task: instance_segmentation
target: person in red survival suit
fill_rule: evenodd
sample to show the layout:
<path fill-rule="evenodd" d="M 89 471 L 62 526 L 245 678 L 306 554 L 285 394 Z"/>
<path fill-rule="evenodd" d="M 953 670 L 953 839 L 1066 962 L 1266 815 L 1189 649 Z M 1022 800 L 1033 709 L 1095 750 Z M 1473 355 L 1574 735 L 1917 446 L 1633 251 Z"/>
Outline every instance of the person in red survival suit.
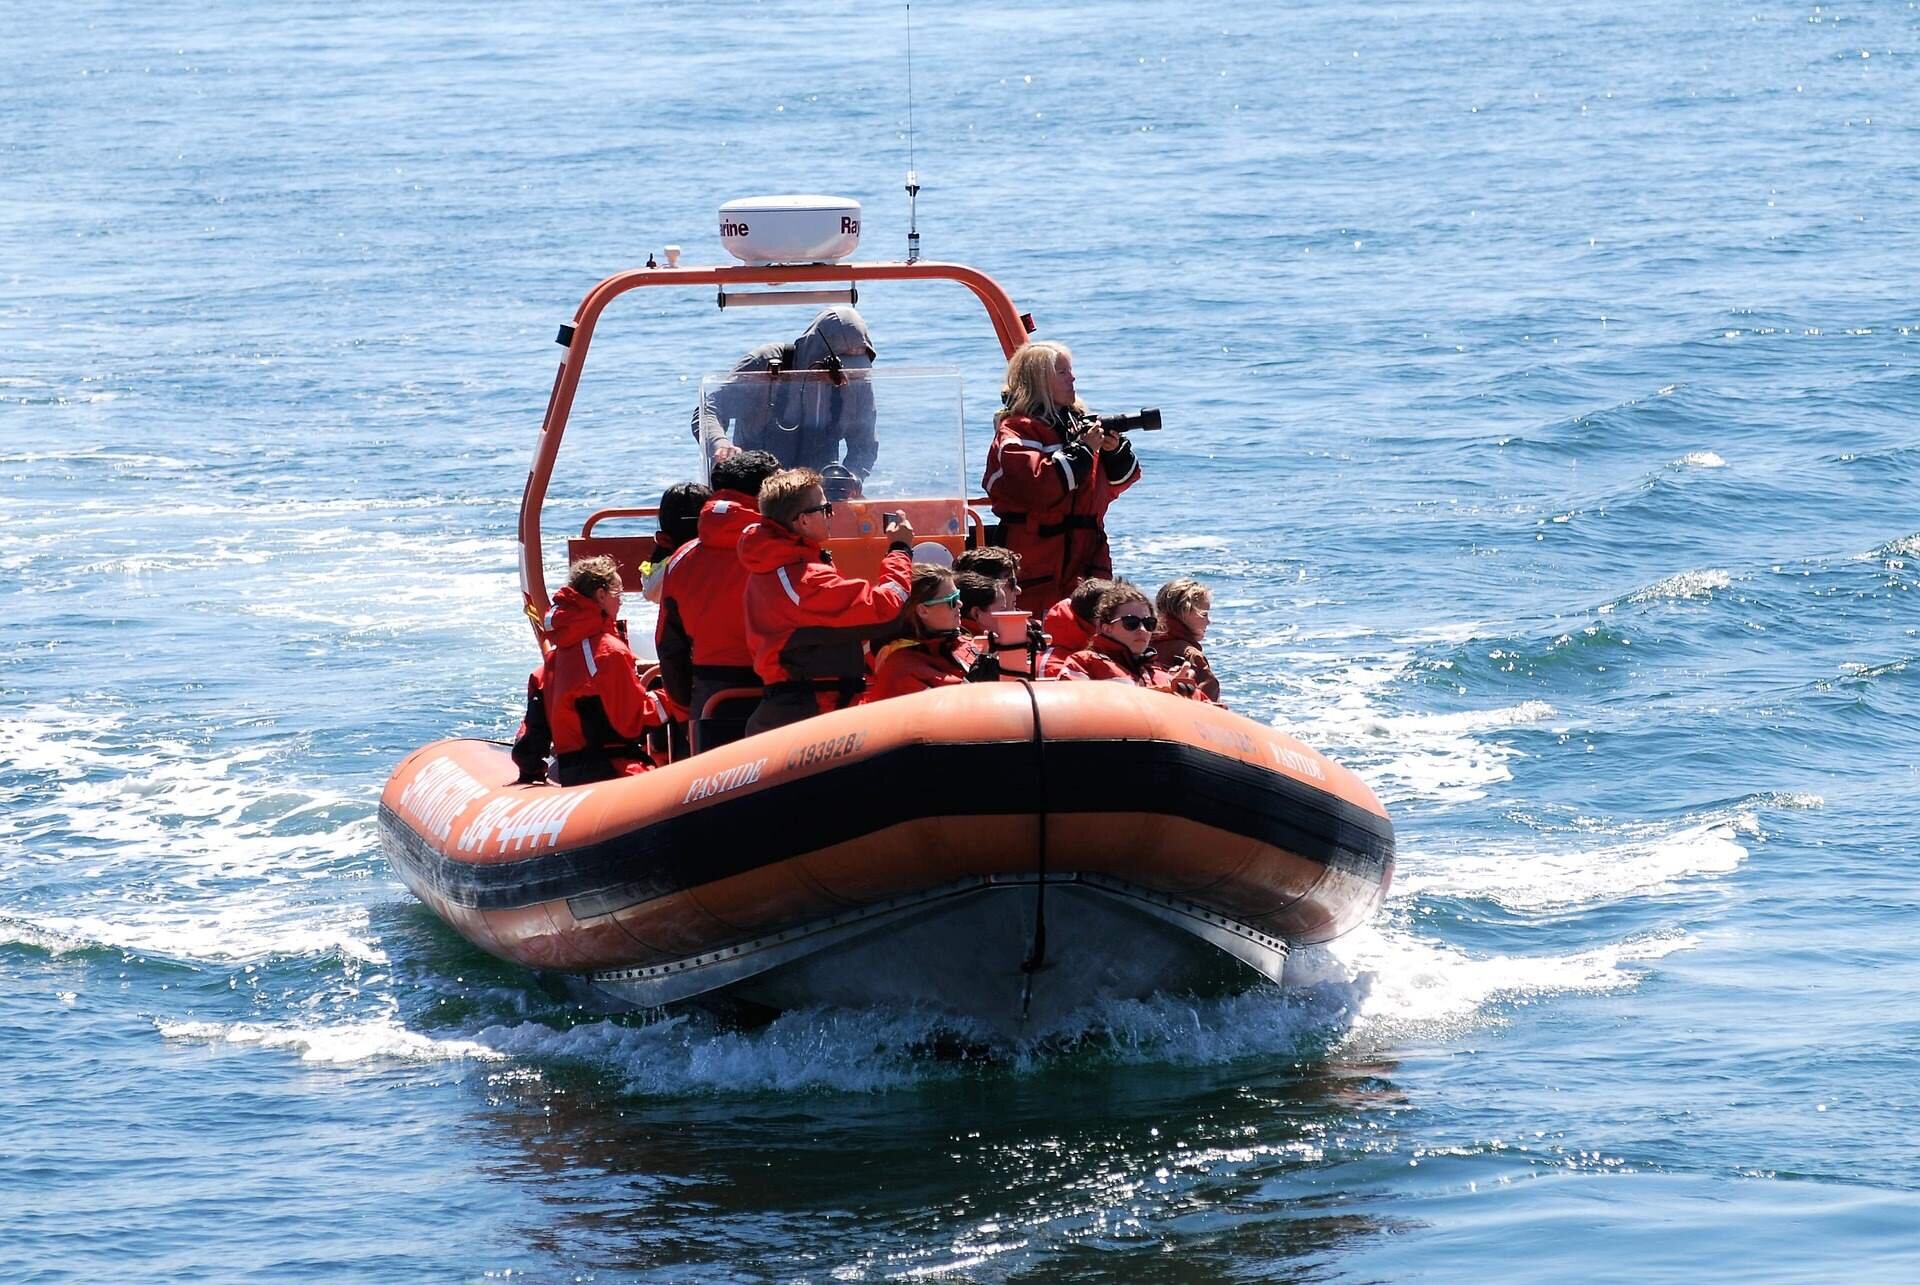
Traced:
<path fill-rule="evenodd" d="M 982 482 L 989 501 L 1000 521 L 993 540 L 1018 554 L 1021 584 L 1016 606 L 1037 616 L 1088 577 L 1110 578 L 1113 570 L 1103 520 L 1112 500 L 1139 479 L 1140 471 L 1132 446 L 1123 435 L 1104 431 L 1075 395 L 1071 353 L 1059 343 L 1032 340 L 1012 355 Z"/>
<path fill-rule="evenodd" d="M 1210 701 L 1220 704 L 1220 684 L 1202 647 L 1210 622 L 1211 593 L 1203 584 L 1189 577 L 1179 577 L 1164 584 L 1156 594 L 1155 603 L 1159 626 L 1152 645 L 1164 663 L 1177 669 L 1183 662 L 1191 671 L 1196 687 Z"/>
<path fill-rule="evenodd" d="M 662 582 L 655 642 L 668 699 L 689 713 L 693 753 L 740 739 L 761 693 L 761 680 L 753 667 L 753 653 L 746 636 L 743 609 L 748 573 L 736 554 L 740 535 L 759 520 L 758 495 L 761 485 L 782 467 L 769 451 L 737 451 L 714 463 L 711 474 L 714 492 L 699 513 L 698 538 L 678 549 L 669 562 Z M 752 697 L 723 702 L 712 719 L 701 717 L 714 695 L 727 690 L 751 689 Z"/>
<path fill-rule="evenodd" d="M 531 778 L 531 764 L 545 758 L 538 741 L 549 737 L 555 757 L 554 779 L 567 786 L 637 774 L 653 766 L 641 740 L 649 730 L 671 721 L 664 697 L 644 690 L 618 614 L 624 587 L 613 559 L 601 555 L 572 564 L 568 584 L 557 593 L 541 625 L 551 649 L 529 684 L 529 711 L 512 750 L 524 784 Z"/>
<path fill-rule="evenodd" d="M 962 634 L 961 591 L 956 585 L 954 573 L 945 567 L 914 563 L 906 616 L 910 634 L 887 645 L 878 659 L 874 679 L 862 703 L 869 703 L 929 688 L 971 681 L 990 681 L 998 677 L 998 664 L 982 664 L 985 654 Z"/>
<path fill-rule="evenodd" d="M 1100 596 L 1116 582 L 1107 579 L 1089 578 L 1081 582 L 1070 595 L 1051 605 L 1043 619 L 1043 631 L 1048 639 L 1048 647 L 1039 656 L 1040 677 L 1058 678 L 1067 660 L 1076 652 L 1086 647 L 1094 630 L 1093 617 Z"/>
<path fill-rule="evenodd" d="M 1095 632 L 1087 647 L 1071 656 L 1062 669 L 1061 678 L 1129 681 L 1139 686 L 1205 701 L 1206 697 L 1198 691 L 1190 671 L 1183 667 L 1170 671 L 1160 664 L 1150 645 L 1157 620 L 1152 606 L 1139 588 L 1121 579 L 1101 594 L 1095 609 Z"/>
<path fill-rule="evenodd" d="M 864 641 L 900 617 L 910 590 L 912 527 L 903 514 L 889 517 L 885 530 L 890 548 L 883 561 L 884 578 L 877 582 L 841 577 L 822 548 L 834 506 L 824 499 L 820 475 L 809 468 L 774 473 L 762 486 L 759 496 L 760 522 L 748 528 L 738 540 L 738 557 L 749 573 L 745 598 L 745 629 L 757 673 L 765 686 L 765 696 L 746 727 L 750 735 L 855 703 L 866 682 Z"/>

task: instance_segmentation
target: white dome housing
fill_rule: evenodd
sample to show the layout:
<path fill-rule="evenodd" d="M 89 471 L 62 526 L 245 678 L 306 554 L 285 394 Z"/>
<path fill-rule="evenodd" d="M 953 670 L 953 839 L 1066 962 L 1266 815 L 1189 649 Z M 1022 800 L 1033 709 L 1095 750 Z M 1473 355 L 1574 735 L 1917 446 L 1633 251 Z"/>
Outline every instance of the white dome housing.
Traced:
<path fill-rule="evenodd" d="M 847 258 L 858 248 L 862 206 L 853 199 L 820 195 L 779 195 L 745 198 L 725 203 L 720 210 L 720 234 L 724 249 L 743 262 L 754 265 L 834 262 Z"/>

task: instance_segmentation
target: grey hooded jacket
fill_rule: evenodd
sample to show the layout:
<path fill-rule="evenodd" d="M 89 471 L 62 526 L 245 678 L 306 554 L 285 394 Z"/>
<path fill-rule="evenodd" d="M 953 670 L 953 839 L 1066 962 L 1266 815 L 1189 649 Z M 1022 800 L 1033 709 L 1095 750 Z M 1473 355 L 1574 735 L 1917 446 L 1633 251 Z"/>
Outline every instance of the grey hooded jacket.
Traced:
<path fill-rule="evenodd" d="M 719 442 L 730 441 L 741 449 L 767 449 L 787 467 L 820 468 L 839 461 L 863 478 L 877 459 L 874 397 L 869 375 L 875 354 L 866 324 L 854 308 L 843 305 L 823 310 L 791 345 L 767 344 L 752 350 L 735 365 L 728 382 L 709 389 L 694 413 L 692 427 L 708 460 Z M 829 374 L 836 360 L 848 380 L 837 388 Z"/>

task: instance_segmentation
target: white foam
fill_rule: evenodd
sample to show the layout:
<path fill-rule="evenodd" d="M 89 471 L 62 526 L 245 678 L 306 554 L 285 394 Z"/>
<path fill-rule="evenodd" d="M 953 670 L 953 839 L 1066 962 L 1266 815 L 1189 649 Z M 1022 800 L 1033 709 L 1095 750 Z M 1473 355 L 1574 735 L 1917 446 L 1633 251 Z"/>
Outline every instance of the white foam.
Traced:
<path fill-rule="evenodd" d="M 1701 450 L 1688 453 L 1674 462 L 1673 467 L 1684 468 L 1718 469 L 1727 467 L 1727 462 L 1718 454 L 1710 450 Z"/>
<path fill-rule="evenodd" d="M 245 1022 L 230 1023 L 156 1020 L 155 1026 L 166 1039 L 293 1050 L 306 1062 L 345 1065 L 380 1061 L 433 1062 L 464 1060 L 501 1061 L 506 1055 L 473 1040 L 454 1038 L 437 1039 L 417 1033 L 390 1019 L 314 1027 Z"/>
<path fill-rule="evenodd" d="M 1491 901 L 1510 911 L 1532 913 L 1598 908 L 1629 900 L 1678 894 L 1706 878 L 1734 873 L 1748 857 L 1748 849 L 1734 837 L 1745 827 L 1758 829 L 1750 813 L 1742 819 L 1690 826 L 1665 837 L 1647 837 L 1564 851 L 1543 851 L 1537 846 L 1508 845 L 1442 859 L 1409 860 L 1396 888 L 1407 896 L 1472 898 Z"/>
<path fill-rule="evenodd" d="M 1416 1035 L 1442 1035 L 1477 1020 L 1488 1006 L 1501 1001 L 1529 1001 L 1564 993 L 1619 990 L 1637 985 L 1644 972 L 1631 967 L 1691 946 L 1691 939 L 1680 933 L 1649 935 L 1564 956 L 1507 955 L 1477 956 L 1443 943 L 1403 934 L 1376 922 L 1327 945 L 1298 951 L 1288 965 L 1288 983 L 1354 987 L 1356 1010 L 1352 1041 L 1384 1045 Z"/>
<path fill-rule="evenodd" d="M 1660 600 L 1679 600 L 1710 597 L 1714 592 L 1727 589 L 1731 583 L 1727 572 L 1711 569 L 1682 572 L 1659 581 L 1631 595 L 1629 601 L 1633 603 L 1643 603 Z"/>

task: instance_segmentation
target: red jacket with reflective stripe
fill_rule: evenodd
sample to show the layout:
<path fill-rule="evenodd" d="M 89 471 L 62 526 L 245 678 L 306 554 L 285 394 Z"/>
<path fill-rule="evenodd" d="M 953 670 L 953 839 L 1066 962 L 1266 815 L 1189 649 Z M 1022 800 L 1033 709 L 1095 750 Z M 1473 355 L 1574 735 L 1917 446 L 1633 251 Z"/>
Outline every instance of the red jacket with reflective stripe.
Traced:
<path fill-rule="evenodd" d="M 663 699 L 643 689 L 633 656 L 615 621 L 607 616 L 597 603 L 569 587 L 561 587 L 542 624 L 553 649 L 543 661 L 539 680 L 556 755 L 594 747 L 640 741 L 648 729 L 670 722 Z M 583 722 L 581 704 L 597 699 L 613 737 L 597 738 L 591 746 L 587 728 L 594 720 L 590 713 Z"/>
<path fill-rule="evenodd" d="M 1170 672 L 1159 664 L 1154 652 L 1150 649 L 1138 659 L 1122 645 L 1103 635 L 1095 635 L 1086 648 L 1068 657 L 1060 676 L 1065 679 L 1118 680 L 1131 682 L 1138 686 L 1205 701 L 1205 697 L 1187 680 L 1175 680 Z"/>
<path fill-rule="evenodd" d="M 663 577 L 655 641 L 668 696 L 684 710 L 691 701 L 691 668 L 695 666 L 752 667 L 754 656 L 745 631 L 744 598 L 749 573 L 738 559 L 737 548 L 742 533 L 760 520 L 755 499 L 737 491 L 721 490 L 708 500 L 699 515 L 698 538 L 674 552 Z"/>
<path fill-rule="evenodd" d="M 967 670 L 979 656 L 979 651 L 964 635 L 918 641 L 905 641 L 891 646 L 880 659 L 869 691 L 863 699 L 868 703 L 934 687 L 966 682 Z"/>
<path fill-rule="evenodd" d="M 1125 438 L 1117 450 L 1103 454 L 1087 446 L 1070 446 L 1061 430 L 1049 422 L 1021 415 L 1006 415 L 999 423 L 986 462 L 982 483 L 991 507 L 1004 523 L 1006 546 L 1020 556 L 1018 608 L 1037 615 L 1088 577 L 1111 577 L 1112 567 L 1103 521 L 1112 499 L 1138 481 L 1141 471 Z"/>
<path fill-rule="evenodd" d="M 1071 610 L 1071 597 L 1060 600 L 1048 608 L 1043 619 L 1043 629 L 1049 640 L 1049 646 L 1039 654 L 1040 677 L 1047 678 L 1059 677 L 1061 670 L 1072 654 L 1086 646 L 1089 636 L 1086 624 Z"/>
<path fill-rule="evenodd" d="M 764 683 L 829 678 L 863 682 L 866 675 L 864 641 L 901 616 L 908 595 L 911 570 L 910 555 L 904 550 L 889 551 L 883 560 L 883 579 L 875 582 L 840 576 L 819 548 L 778 523 L 764 519 L 746 529 L 738 541 L 738 557 L 749 573 L 745 597 L 745 630 L 756 671 Z"/>

